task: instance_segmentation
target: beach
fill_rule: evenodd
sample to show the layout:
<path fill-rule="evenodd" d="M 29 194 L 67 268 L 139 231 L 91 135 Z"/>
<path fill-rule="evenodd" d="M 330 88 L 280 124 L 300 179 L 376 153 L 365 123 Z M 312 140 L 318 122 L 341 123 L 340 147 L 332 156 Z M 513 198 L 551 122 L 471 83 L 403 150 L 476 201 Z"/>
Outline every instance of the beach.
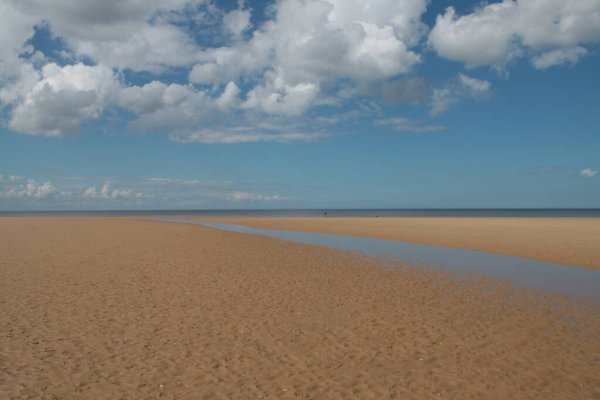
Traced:
<path fill-rule="evenodd" d="M 173 399 L 431 399 L 591 399 L 600 397 L 600 306 L 512 286 L 487 279 L 453 280 L 446 274 L 370 258 L 354 253 L 195 226 L 128 217 L 5 217 L 0 219 L 0 394 L 1 399 L 125 399 L 148 398 Z M 402 219 L 356 218 L 256 219 L 234 218 L 218 220 L 260 227 L 366 236 L 497 252 L 598 269 L 598 220 L 588 219 Z"/>
<path fill-rule="evenodd" d="M 201 221 L 212 221 L 236 224 L 259 228 L 313 232 L 342 235 L 368 237 L 496 253 L 594 269 L 600 269 L 600 218 L 486 218 L 472 217 L 466 218 L 444 217 L 440 218 L 420 217 L 375 218 L 371 217 L 352 218 L 344 217 L 326 218 L 322 217 L 310 218 L 223 217 L 219 218 L 194 217 L 190 219 Z"/>

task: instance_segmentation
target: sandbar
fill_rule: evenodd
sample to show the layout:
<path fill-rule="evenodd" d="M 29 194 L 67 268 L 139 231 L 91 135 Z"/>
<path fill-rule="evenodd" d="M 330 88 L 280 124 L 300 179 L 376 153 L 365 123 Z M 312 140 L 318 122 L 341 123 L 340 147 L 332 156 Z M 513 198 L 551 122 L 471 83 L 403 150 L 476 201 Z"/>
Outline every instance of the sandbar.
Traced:
<path fill-rule="evenodd" d="M 307 218 L 231 217 L 215 218 L 195 217 L 191 219 L 239 224 L 259 228 L 314 232 L 376 238 L 473 250 L 536 259 L 550 262 L 594 269 L 600 269 L 600 218 L 462 218 L 446 217 L 440 218 L 418 217 L 409 218 L 403 217 L 386 218 L 362 217 Z"/>

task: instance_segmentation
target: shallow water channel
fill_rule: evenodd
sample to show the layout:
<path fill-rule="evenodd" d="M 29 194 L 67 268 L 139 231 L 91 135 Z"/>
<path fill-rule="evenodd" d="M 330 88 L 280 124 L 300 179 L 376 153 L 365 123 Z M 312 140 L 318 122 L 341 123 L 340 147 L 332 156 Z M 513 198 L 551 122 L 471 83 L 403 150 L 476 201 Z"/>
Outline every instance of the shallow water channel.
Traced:
<path fill-rule="evenodd" d="M 194 221 L 182 218 L 164 218 L 160 221 L 192 224 L 234 232 L 259 235 L 291 241 L 359 252 L 369 256 L 375 256 L 410 264 L 416 267 L 423 267 L 457 273 L 473 273 L 505 280 L 518 285 L 579 298 L 590 299 L 600 303 L 600 271 L 517 257 L 467 250 L 381 239 L 306 232 L 289 231 L 255 228 L 234 224 L 198 221 Z"/>

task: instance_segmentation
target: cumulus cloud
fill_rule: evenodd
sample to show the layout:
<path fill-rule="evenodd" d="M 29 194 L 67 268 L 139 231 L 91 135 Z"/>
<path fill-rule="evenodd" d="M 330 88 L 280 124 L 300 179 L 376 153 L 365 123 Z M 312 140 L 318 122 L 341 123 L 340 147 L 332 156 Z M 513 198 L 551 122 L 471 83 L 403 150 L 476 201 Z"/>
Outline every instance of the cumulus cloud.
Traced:
<path fill-rule="evenodd" d="M 102 113 L 105 107 L 118 92 L 120 85 L 112 70 L 101 65 L 95 66 L 88 66 L 81 63 L 62 67 L 53 62 L 44 66 L 34 80 L 27 79 L 23 82 L 12 87 L 13 94 L 4 98 L 11 98 L 14 106 L 9 124 L 12 129 L 29 134 L 48 136 L 60 136 L 77 133 L 81 124 L 87 120 L 98 118 Z"/>
<path fill-rule="evenodd" d="M 176 24 L 170 23 L 170 16 L 176 16 L 180 19 L 187 15 L 184 11 L 204 2 L 189 0 L 150 0 L 142 2 L 135 0 L 90 0 L 83 2 L 64 0 L 6 0 L 7 6 L 12 12 L 0 20 L 2 24 L 11 23 L 9 18 L 20 15 L 26 17 L 25 26 L 32 30 L 33 26 L 45 21 L 54 35 L 63 38 L 77 57 L 86 57 L 98 63 L 117 68 L 127 68 L 139 71 L 159 71 L 169 66 L 185 66 L 193 62 L 198 48 L 187 31 Z M 19 39 L 26 35 L 22 33 Z"/>
<path fill-rule="evenodd" d="M 95 199 L 128 199 L 134 197 L 141 197 L 144 195 L 141 193 L 135 193 L 130 189 L 112 189 L 109 183 L 104 183 L 98 190 L 96 187 L 92 186 L 85 189 L 82 194 L 82 197 L 86 198 Z"/>
<path fill-rule="evenodd" d="M 32 50 L 25 42 L 33 35 L 36 18 L 18 9 L 13 2 L 2 1 L 0 4 L 0 83 L 18 78 L 21 67 L 20 55 Z"/>
<path fill-rule="evenodd" d="M 505 0 L 504 1 L 485 5 L 477 8 L 470 14 L 458 16 L 454 8 L 449 7 L 444 14 L 437 17 L 436 23 L 429 36 L 429 43 L 439 56 L 451 60 L 463 62 L 470 68 L 485 65 L 501 67 L 514 58 L 523 55 L 531 56 L 533 65 L 537 68 L 546 68 L 567 62 L 575 64 L 586 52 L 583 46 L 600 42 L 600 2 L 595 0 Z"/>
<path fill-rule="evenodd" d="M 39 183 L 32 179 L 28 179 L 26 183 L 16 186 L 10 187 L 1 193 L 4 198 L 26 198 L 43 199 L 57 193 L 57 188 L 48 181 L 41 183 Z"/>
<path fill-rule="evenodd" d="M 213 9 L 207 0 L 149 0 L 141 3 L 136 0 L 113 1 L 93 0 L 84 3 L 65 0 L 7 0 L 0 3 L 0 107 L 8 111 L 10 127 L 16 131 L 30 134 L 56 137 L 77 133 L 82 123 L 99 117 L 108 108 L 114 105 L 114 99 L 120 88 L 119 77 L 115 70 L 122 69 L 160 73 L 172 68 L 189 66 L 196 61 L 200 48 L 185 25 L 201 18 L 203 9 Z M 83 59 L 86 64 L 80 62 L 69 65 L 50 63 L 29 43 L 35 32 L 34 27 L 39 30 L 46 30 L 66 47 L 54 53 L 69 56 L 62 60 L 69 64 Z"/>
<path fill-rule="evenodd" d="M 226 14 L 223 18 L 223 22 L 227 30 L 231 32 L 234 35 L 239 36 L 250 27 L 250 20 L 251 14 L 250 10 L 236 9 Z"/>
<path fill-rule="evenodd" d="M 349 80 L 355 85 L 363 85 L 391 78 L 409 72 L 422 58 L 410 48 L 418 43 L 426 30 L 420 19 L 426 8 L 426 1 L 414 0 L 399 2 L 380 0 L 367 3 L 332 0 L 315 1 L 281 0 L 274 5 L 274 17 L 252 32 L 248 40 L 235 42 L 228 46 L 206 49 L 199 55 L 200 61 L 192 69 L 189 75 L 190 82 L 207 85 L 218 85 L 250 79 L 255 82 L 239 104 L 243 110 L 273 115 L 294 116 L 302 114 L 311 107 L 331 98 L 328 89 L 341 81 Z M 265 135 L 254 136 L 263 140 Z"/>
<path fill-rule="evenodd" d="M 279 114 L 291 116 L 303 114 L 317 97 L 320 89 L 318 85 L 314 83 L 299 83 L 295 85 L 288 84 L 279 76 L 272 75 L 269 79 L 267 83 L 256 87 L 249 92 L 245 101 L 241 107 L 245 109 L 253 109 L 261 111 L 268 114 Z"/>
<path fill-rule="evenodd" d="M 57 182 L 53 183 L 48 180 L 41 181 L 25 178 L 18 182 L 12 182 L 4 175 L 0 175 L 2 179 L 0 183 L 0 208 L 17 209 L 25 208 L 46 209 L 69 209 L 120 208 L 137 207 L 146 208 L 211 207 L 237 207 L 262 202 L 283 202 L 295 199 L 281 192 L 286 190 L 286 185 L 254 182 L 176 178 L 169 177 L 131 178 L 86 176 L 72 177 L 59 177 Z"/>
<path fill-rule="evenodd" d="M 239 87 L 231 81 L 219 92 L 215 92 L 205 89 L 197 88 L 192 85 L 172 84 L 168 85 L 158 81 L 154 81 L 142 86 L 134 86 L 125 88 L 120 94 L 118 101 L 121 106 L 136 113 L 138 117 L 130 123 L 130 127 L 138 131 L 169 130 L 171 138 L 182 138 L 191 136 L 200 130 L 205 130 L 214 125 L 221 126 L 229 120 L 242 120 L 243 116 L 239 108 L 241 101 Z M 238 114 L 234 118 L 230 115 L 237 110 Z M 221 132 L 229 132 L 226 128 Z M 187 140 L 176 140 L 182 142 Z"/>
<path fill-rule="evenodd" d="M 579 171 L 580 176 L 590 178 L 596 175 L 599 172 L 596 170 L 594 170 L 590 168 L 586 168 Z"/>
<path fill-rule="evenodd" d="M 250 91 L 244 101 L 240 97 L 241 89 L 233 82 L 229 82 L 219 93 L 190 85 L 172 84 L 168 85 L 158 81 L 154 81 L 141 87 L 135 86 L 125 88 L 119 95 L 119 105 L 136 113 L 139 117 L 129 124 L 134 130 L 144 131 L 166 129 L 170 130 L 169 136 L 173 141 L 183 143 L 232 143 L 266 141 L 290 142 L 295 141 L 314 141 L 326 136 L 322 133 L 294 131 L 292 123 L 282 124 L 269 124 L 269 115 L 293 117 L 298 116 L 309 106 L 318 89 L 310 85 L 289 86 L 275 79 L 268 87 L 258 87 Z M 277 87 L 280 92 L 270 93 L 271 85 Z"/>
<path fill-rule="evenodd" d="M 315 141 L 327 136 L 313 129 L 298 129 L 293 125 L 315 107 L 359 107 L 366 96 L 388 104 L 430 104 L 432 115 L 439 115 L 464 98 L 483 98 L 492 91 L 489 82 L 461 74 L 445 87 L 434 88 L 422 77 L 410 76 L 423 59 L 420 53 L 424 38 L 441 57 L 466 63 L 469 68 L 481 65 L 501 66 L 514 57 L 527 55 L 535 68 L 544 69 L 567 63 L 575 64 L 589 52 L 585 47 L 600 41 L 599 0 L 510 0 L 479 6 L 471 13 L 460 17 L 451 7 L 438 17 L 431 33 L 421 19 L 427 8 L 428 0 L 384 0 L 358 1 L 334 0 L 279 0 L 268 6 L 264 21 L 252 23 L 252 11 L 240 0 L 236 9 L 225 11 L 213 0 L 90 0 L 82 3 L 68 0 L 7 0 L 0 2 L 0 105 L 12 130 L 29 134 L 56 137 L 78 133 L 85 124 L 101 117 L 106 111 L 121 108 L 133 113 L 129 127 L 136 131 L 161 131 L 177 142 L 232 143 L 259 141 Z M 57 52 L 68 57 L 53 58 L 33 46 L 34 27 L 45 30 L 64 47 Z M 279 117 L 288 121 L 287 129 L 261 129 L 255 121 Z"/>
<path fill-rule="evenodd" d="M 314 106 L 338 105 L 359 93 L 353 87 L 379 87 L 374 95 L 391 102 L 407 103 L 422 102 L 428 88 L 423 79 L 396 80 L 422 61 L 415 49 L 428 30 L 420 19 L 426 10 L 427 0 L 352 2 L 337 0 L 280 0 L 271 5 L 266 19 L 257 28 L 251 25 L 251 11 L 240 0 L 238 8 L 225 13 L 211 0 L 131 0 L 116 1 L 92 0 L 83 4 L 66 0 L 7 0 L 0 5 L 0 32 L 7 43 L 0 51 L 0 103 L 8 113 L 9 126 L 17 132 L 54 137 L 78 133 L 84 123 L 99 118 L 110 107 L 122 107 L 134 113 L 130 127 L 139 131 L 166 131 L 173 140 L 183 142 L 228 143 L 256 141 L 312 141 L 325 135 L 311 132 L 245 129 L 249 120 L 267 116 L 297 118 Z M 27 42 L 34 34 L 34 26 L 46 30 L 65 47 L 60 51 L 66 64 L 49 62 Z M 189 83 L 161 82 L 161 73 L 181 67 L 189 70 Z M 123 84 L 128 71 L 147 72 L 151 78 L 144 85 Z M 224 36 L 216 39 L 219 44 L 199 44 L 202 30 Z M 387 87 L 382 83 L 395 78 L 395 83 Z M 221 25 L 215 29 L 210 25 L 211 19 Z M 1 71 L 9 71 L 11 75 L 4 76 Z"/>
<path fill-rule="evenodd" d="M 430 114 L 434 117 L 445 112 L 455 104 L 464 99 L 480 99 L 489 95 L 491 88 L 491 84 L 489 81 L 476 79 L 461 73 L 457 75 L 458 76 L 445 86 L 433 91 Z"/>
<path fill-rule="evenodd" d="M 94 188 L 89 188 L 82 192 L 76 187 L 60 184 L 55 184 L 48 180 L 40 182 L 34 179 L 27 179 L 13 175 L 7 182 L 3 182 L 0 188 L 0 197 L 6 200 L 8 205 L 10 201 L 17 207 L 21 207 L 26 204 L 34 204 L 38 205 L 43 204 L 51 206 L 63 203 L 66 204 L 80 204 L 77 202 L 90 198 L 128 198 L 134 196 L 134 192 L 127 190 L 111 190 L 108 185 L 103 186 L 99 191 Z"/>
<path fill-rule="evenodd" d="M 142 131 L 164 128 L 175 131 L 197 129 L 201 124 L 218 117 L 218 108 L 234 105 L 236 89 L 228 86 L 220 98 L 211 97 L 210 93 L 196 88 L 191 85 L 172 84 L 168 85 L 158 81 L 154 81 L 141 87 L 137 86 L 125 88 L 118 97 L 120 105 L 135 112 L 139 117 L 131 125 L 134 129 Z"/>
<path fill-rule="evenodd" d="M 269 70 L 289 85 L 308 84 L 320 85 L 346 78 L 361 81 L 377 80 L 408 72 L 413 66 L 421 61 L 420 55 L 408 49 L 417 43 L 425 29 L 419 18 L 425 12 L 426 2 L 422 0 L 414 0 L 399 2 L 380 0 L 367 3 L 332 0 L 315 1 L 283 0 L 275 4 L 275 18 L 254 31 L 250 39 L 230 46 L 205 50 L 200 56 L 201 60 L 190 73 L 190 80 L 197 83 L 216 84 L 238 79 L 243 76 L 255 76 Z"/>
<path fill-rule="evenodd" d="M 239 97 L 241 92 L 239 87 L 233 82 L 229 82 L 225 87 L 222 93 L 216 99 L 216 104 L 221 110 L 225 110 L 233 108 L 238 105 L 240 101 Z"/>

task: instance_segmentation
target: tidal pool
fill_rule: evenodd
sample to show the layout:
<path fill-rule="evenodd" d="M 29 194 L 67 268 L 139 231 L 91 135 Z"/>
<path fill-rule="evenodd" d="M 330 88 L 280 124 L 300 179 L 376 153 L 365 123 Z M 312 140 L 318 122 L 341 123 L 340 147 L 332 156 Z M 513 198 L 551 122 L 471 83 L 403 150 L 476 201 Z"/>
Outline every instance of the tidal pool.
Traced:
<path fill-rule="evenodd" d="M 233 232 L 259 235 L 291 241 L 359 252 L 369 256 L 383 257 L 392 260 L 397 260 L 414 266 L 447 271 L 460 274 L 471 273 L 492 277 L 510 282 L 518 285 L 579 298 L 590 299 L 600 303 L 600 271 L 524 258 L 467 250 L 389 240 L 318 233 L 265 229 L 225 223 L 194 221 L 182 218 L 164 218 L 159 221 L 191 224 Z"/>

